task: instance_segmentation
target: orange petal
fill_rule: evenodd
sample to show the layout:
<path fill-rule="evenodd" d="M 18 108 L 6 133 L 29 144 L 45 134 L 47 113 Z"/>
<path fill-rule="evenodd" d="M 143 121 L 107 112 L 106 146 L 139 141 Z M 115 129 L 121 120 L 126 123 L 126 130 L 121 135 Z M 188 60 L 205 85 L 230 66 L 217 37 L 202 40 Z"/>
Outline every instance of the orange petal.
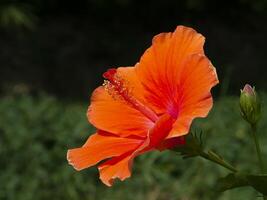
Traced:
<path fill-rule="evenodd" d="M 128 152 L 118 157 L 113 158 L 103 163 L 98 167 L 101 181 L 108 186 L 112 186 L 113 183 L 116 178 L 120 179 L 122 181 L 131 176 L 131 172 L 133 161 L 133 160 L 136 156 L 152 149 L 149 149 L 145 150 L 149 145 L 149 141 L 150 141 L 149 137 L 147 137 L 138 148 L 131 152 Z"/>
<path fill-rule="evenodd" d="M 160 113 L 164 113 L 165 111 L 173 108 L 175 103 L 177 104 L 176 99 L 179 94 L 179 85 L 180 73 L 182 69 L 182 64 L 190 55 L 198 53 L 203 53 L 204 37 L 192 29 L 182 26 L 178 26 L 174 33 L 163 33 L 155 36 L 153 40 L 152 45 L 144 54 L 141 59 L 139 64 L 136 65 L 136 70 L 139 77 L 146 90 L 145 94 L 147 101 L 154 105 L 153 109 Z"/>
<path fill-rule="evenodd" d="M 210 91 L 212 87 L 216 85 L 218 81 L 215 69 L 210 62 L 205 56 L 201 55 L 193 55 L 186 61 L 182 73 L 181 71 L 180 86 L 180 100 L 179 111 L 177 120 L 174 125 L 173 129 L 168 137 L 174 137 L 183 135 L 187 133 L 191 124 L 192 120 L 197 117 L 206 117 L 211 108 L 213 103 L 212 98 Z"/>
<path fill-rule="evenodd" d="M 123 80 L 123 89 L 127 90 L 127 94 L 130 101 L 133 99 L 141 103 L 137 104 L 144 107 L 134 107 L 132 103 L 126 100 L 115 92 L 109 90 L 102 87 L 97 88 L 94 92 L 91 99 L 91 104 L 88 110 L 87 116 L 89 120 L 93 125 L 99 129 L 103 130 L 125 137 L 131 135 L 136 135 L 142 137 L 146 137 L 147 131 L 152 127 L 154 123 L 143 113 L 148 109 L 153 115 L 153 111 L 151 111 L 143 101 L 143 88 L 139 81 L 138 77 L 137 77 L 133 67 L 129 67 L 125 68 L 120 68 L 117 70 L 121 80 Z"/>
<path fill-rule="evenodd" d="M 102 182 L 108 186 L 112 186 L 113 183 L 116 178 L 118 178 L 122 181 L 131 176 L 131 172 L 132 164 L 133 157 L 131 153 L 127 153 L 119 157 L 113 158 L 100 165 L 98 168 L 100 173 L 100 178 Z"/>
<path fill-rule="evenodd" d="M 144 89 L 142 83 L 141 83 L 139 78 L 137 75 L 135 67 L 119 67 L 117 70 L 117 74 L 122 77 L 125 81 L 125 85 L 130 91 L 131 96 L 132 96 L 137 99 L 143 103 L 144 103 L 145 99 L 144 98 Z"/>
<path fill-rule="evenodd" d="M 131 170 L 133 162 L 133 160 L 136 156 L 144 153 L 153 149 L 159 145 L 165 138 L 168 134 L 172 127 L 173 119 L 169 114 L 164 114 L 166 115 L 161 116 L 159 120 L 158 120 L 153 128 L 149 131 L 148 136 L 142 143 L 139 147 L 134 150 L 135 151 L 125 153 L 125 154 L 115 158 L 113 158 L 100 165 L 98 168 L 100 173 L 100 178 L 104 184 L 108 185 L 106 186 L 111 186 L 116 178 L 120 179 L 122 181 L 131 176 Z"/>
<path fill-rule="evenodd" d="M 86 143 L 83 147 L 68 150 L 67 155 L 67 159 L 72 166 L 77 170 L 81 170 L 87 168 L 96 164 L 100 161 L 109 158 L 116 156 L 119 156 L 129 151 L 133 151 L 139 146 L 142 141 L 136 139 L 124 138 L 117 137 L 109 134 L 103 133 L 96 133 L 89 137 Z"/>

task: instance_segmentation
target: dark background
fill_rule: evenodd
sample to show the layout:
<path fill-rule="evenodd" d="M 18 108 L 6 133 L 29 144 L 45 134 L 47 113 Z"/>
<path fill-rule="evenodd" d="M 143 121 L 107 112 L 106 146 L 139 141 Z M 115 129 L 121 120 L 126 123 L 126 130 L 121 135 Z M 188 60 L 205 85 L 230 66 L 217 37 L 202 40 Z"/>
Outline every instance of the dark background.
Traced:
<path fill-rule="evenodd" d="M 217 90 L 217 94 L 238 93 L 242 85 L 247 82 L 263 90 L 267 85 L 265 78 L 267 74 L 267 62 L 266 55 L 267 39 L 267 0 L 261 0 L 250 1 L 246 0 L 224 1 L 204 0 L 169 0 L 155 1 L 149 0 L 145 1 L 137 0 L 86 0 L 74 1 L 52 0 L 25 0 L 21 1 L 11 0 L 0 1 L 2 26 L 0 34 L 0 81 L 1 91 L 5 93 L 15 86 L 22 85 L 26 89 L 33 93 L 41 90 L 65 98 L 75 98 L 87 100 L 92 90 L 98 85 L 102 83 L 102 72 L 111 67 L 127 66 L 134 65 L 151 42 L 152 37 L 161 32 L 173 31 L 177 25 L 186 25 L 194 28 L 206 37 L 206 53 L 217 69 L 221 83 Z M 11 6 L 17 10 L 19 14 L 9 14 Z"/>

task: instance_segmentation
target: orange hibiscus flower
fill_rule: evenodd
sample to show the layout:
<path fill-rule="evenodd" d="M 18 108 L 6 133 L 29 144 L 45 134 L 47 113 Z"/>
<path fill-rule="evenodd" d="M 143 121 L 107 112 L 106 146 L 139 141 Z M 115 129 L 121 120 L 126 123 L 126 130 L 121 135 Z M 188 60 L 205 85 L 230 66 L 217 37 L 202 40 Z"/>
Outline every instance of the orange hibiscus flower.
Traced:
<path fill-rule="evenodd" d="M 152 42 L 152 46 L 146 50 L 139 62 L 133 67 L 120 67 L 116 69 L 110 69 L 102 75 L 105 79 L 103 86 L 98 87 L 93 93 L 87 115 L 90 123 L 94 125 L 97 129 L 96 133 L 90 136 L 86 142 L 82 147 L 69 150 L 67 154 L 67 158 L 70 164 L 77 170 L 81 170 L 97 164 L 99 162 L 105 160 L 98 167 L 100 174 L 100 178 L 104 184 L 111 186 L 116 178 L 123 180 L 130 177 L 133 160 L 136 156 L 155 149 L 161 150 L 168 149 L 180 144 L 184 144 L 184 140 L 183 136 L 188 133 L 192 120 L 197 117 L 205 117 L 208 113 L 212 106 L 212 97 L 210 91 L 218 82 L 216 71 L 209 60 L 204 54 L 203 48 L 204 42 L 204 37 L 192 29 L 179 25 L 173 33 L 162 33 L 154 37 Z"/>

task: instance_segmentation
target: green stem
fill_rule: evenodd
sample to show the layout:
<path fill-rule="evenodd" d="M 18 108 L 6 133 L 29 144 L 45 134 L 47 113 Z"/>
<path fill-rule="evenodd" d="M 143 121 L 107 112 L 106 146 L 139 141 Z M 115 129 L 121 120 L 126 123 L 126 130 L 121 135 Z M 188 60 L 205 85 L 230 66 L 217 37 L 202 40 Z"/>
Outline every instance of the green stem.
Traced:
<path fill-rule="evenodd" d="M 262 157 L 261 149 L 260 147 L 258 138 L 256 133 L 257 129 L 256 131 L 256 126 L 254 125 L 251 126 L 252 130 L 252 133 L 255 144 L 257 155 L 259 163 L 259 166 L 262 174 L 264 174 L 265 171 L 263 162 Z"/>
<path fill-rule="evenodd" d="M 256 131 L 257 133 L 257 129 L 256 125 L 252 125 L 251 124 L 252 134 L 254 141 L 256 149 L 258 159 L 259 163 L 259 167 L 262 174 L 264 174 L 265 173 L 265 169 L 262 157 L 261 149 L 259 143 L 258 137 Z M 267 197 L 265 196 L 263 196 L 263 200 L 267 200 Z"/>
<path fill-rule="evenodd" d="M 213 152 L 212 151 L 208 151 L 208 153 L 207 153 L 203 151 L 203 152 L 200 153 L 200 155 L 201 157 L 217 164 L 233 172 L 234 173 L 235 173 L 239 170 L 236 169 L 230 164 L 224 160 L 219 156 Z"/>

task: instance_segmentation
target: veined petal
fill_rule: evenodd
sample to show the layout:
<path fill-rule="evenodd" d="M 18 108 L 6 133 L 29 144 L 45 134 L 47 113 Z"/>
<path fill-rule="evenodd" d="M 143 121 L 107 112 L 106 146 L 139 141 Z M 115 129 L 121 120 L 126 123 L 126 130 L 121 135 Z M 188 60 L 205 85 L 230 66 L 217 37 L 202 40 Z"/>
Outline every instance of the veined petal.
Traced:
<path fill-rule="evenodd" d="M 139 155 L 154 149 L 166 138 L 168 134 L 172 127 L 173 121 L 175 121 L 173 119 L 170 115 L 166 114 L 162 116 L 161 116 L 154 126 L 148 133 L 147 137 L 138 148 L 131 152 L 128 152 L 120 156 L 111 159 L 105 162 L 98 167 L 100 174 L 100 178 L 104 184 L 108 185 L 106 186 L 111 186 L 116 178 L 120 179 L 122 181 L 131 176 L 131 172 L 133 161 L 134 158 Z"/>
<path fill-rule="evenodd" d="M 146 137 L 147 131 L 151 128 L 158 117 L 148 106 L 148 104 L 145 104 L 143 100 L 143 88 L 139 80 L 133 67 L 123 67 L 116 69 L 112 69 L 103 74 L 108 79 L 105 86 L 102 86 L 96 89 L 93 94 L 91 100 L 91 104 L 88 110 L 87 116 L 89 120 L 93 125 L 99 129 L 119 135 L 122 137 L 125 137 L 131 135 L 136 135 L 142 137 Z"/>
<path fill-rule="evenodd" d="M 212 97 L 210 92 L 211 88 L 219 82 L 217 76 L 216 71 L 209 60 L 203 55 L 199 54 L 195 54 L 188 58 L 184 65 L 183 70 L 181 73 L 179 88 L 180 89 L 179 104 L 179 111 L 177 115 L 177 119 L 171 132 L 168 137 L 175 137 L 183 135 L 187 133 L 191 124 L 192 120 L 197 117 L 206 117 L 212 106 L 213 102 Z"/>
<path fill-rule="evenodd" d="M 72 166 L 77 170 L 81 170 L 88 167 L 92 166 L 105 159 L 121 155 L 134 150 L 141 144 L 142 140 L 126 138 L 122 138 L 106 133 L 96 133 L 89 137 L 89 138 L 83 147 L 68 150 L 67 159 Z"/>
<path fill-rule="evenodd" d="M 152 108 L 158 112 L 156 113 L 163 113 L 174 107 L 177 103 L 177 98 L 179 95 L 179 81 L 183 63 L 190 55 L 194 54 L 199 53 L 203 54 L 204 37 L 192 29 L 182 26 L 178 26 L 174 33 L 163 33 L 158 35 L 154 37 L 151 47 L 145 52 L 140 61 L 136 66 L 137 74 L 143 85 L 146 91 L 145 96 L 148 102 L 150 102 L 154 107 Z"/>
<path fill-rule="evenodd" d="M 103 87 L 99 87 L 93 93 L 90 107 L 89 107 L 87 115 L 90 123 L 92 123 L 96 128 L 110 132 L 122 136 L 120 137 L 125 137 L 131 135 L 136 135 L 142 137 L 146 137 L 146 132 L 153 126 L 153 122 L 152 122 L 145 116 L 121 99 L 117 99 L 111 96 Z"/>
<path fill-rule="evenodd" d="M 131 172 L 132 166 L 133 157 L 132 153 L 127 153 L 123 155 L 109 160 L 99 166 L 98 167 L 99 172 L 100 174 L 100 178 L 103 183 L 108 186 L 112 186 L 115 179 L 117 178 L 121 180 L 122 181 L 131 176 Z"/>

